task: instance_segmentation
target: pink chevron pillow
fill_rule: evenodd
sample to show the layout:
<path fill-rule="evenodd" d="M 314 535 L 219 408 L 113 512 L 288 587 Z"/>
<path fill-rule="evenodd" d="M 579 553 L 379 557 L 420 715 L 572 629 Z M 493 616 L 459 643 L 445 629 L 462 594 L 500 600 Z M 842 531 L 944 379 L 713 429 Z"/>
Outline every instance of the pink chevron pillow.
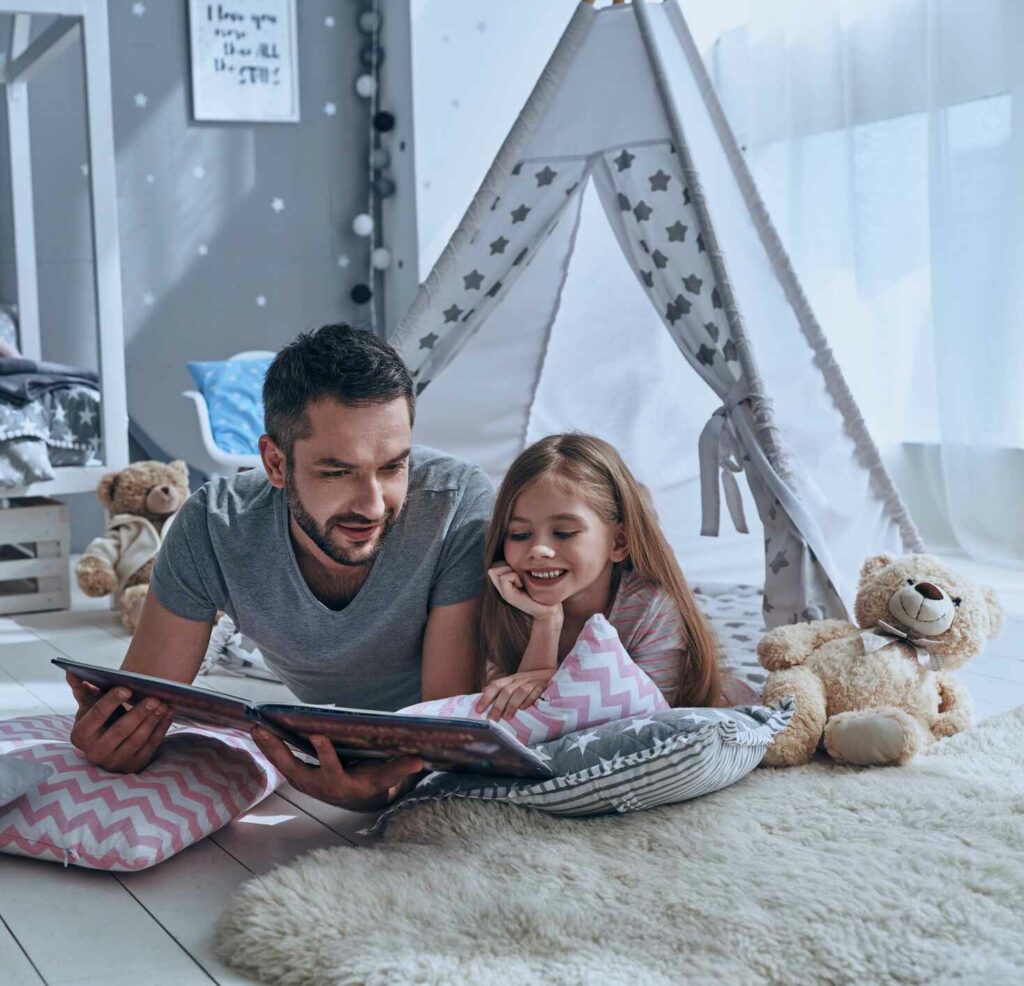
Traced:
<path fill-rule="evenodd" d="M 535 704 L 516 713 L 512 719 L 499 722 L 522 742 L 531 745 L 552 740 L 564 734 L 618 720 L 667 710 L 669 706 L 658 687 L 646 673 L 634 663 L 622 645 L 615 629 L 601 614 L 589 618 L 576 642 Z M 445 717 L 486 718 L 486 713 L 477 713 L 474 708 L 478 693 L 421 703 L 400 711 L 407 713 Z"/>
<path fill-rule="evenodd" d="M 0 851 L 106 870 L 140 870 L 157 864 L 218 829 L 270 794 L 284 780 L 244 731 L 187 725 L 172 727 L 157 758 L 139 774 L 116 774 L 87 763 L 69 741 L 73 715 L 40 715 L 0 721 L 0 754 L 13 753 L 51 768 L 52 774 L 35 788 L 0 809 Z"/>

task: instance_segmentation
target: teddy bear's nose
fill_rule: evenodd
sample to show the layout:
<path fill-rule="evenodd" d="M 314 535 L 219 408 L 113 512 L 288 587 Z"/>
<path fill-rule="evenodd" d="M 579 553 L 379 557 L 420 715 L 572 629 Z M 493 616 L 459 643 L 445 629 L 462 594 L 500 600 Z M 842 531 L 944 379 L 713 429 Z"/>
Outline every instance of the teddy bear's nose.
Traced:
<path fill-rule="evenodd" d="M 942 592 L 936 585 L 926 582 L 920 582 L 915 585 L 916 590 L 926 599 L 935 600 L 940 600 L 944 597 Z"/>
<path fill-rule="evenodd" d="M 170 487 L 168 485 L 164 485 L 158 488 L 164 495 L 169 495 L 170 491 Z"/>

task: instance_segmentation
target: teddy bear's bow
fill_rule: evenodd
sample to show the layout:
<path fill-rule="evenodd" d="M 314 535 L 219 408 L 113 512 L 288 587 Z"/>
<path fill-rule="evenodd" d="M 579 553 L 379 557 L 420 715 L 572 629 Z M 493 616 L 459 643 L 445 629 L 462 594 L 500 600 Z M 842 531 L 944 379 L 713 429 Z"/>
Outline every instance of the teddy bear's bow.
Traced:
<path fill-rule="evenodd" d="M 915 637 L 898 627 L 880 619 L 875 626 L 861 632 L 863 651 L 865 657 L 899 640 L 912 645 L 915 649 L 918 662 L 933 671 L 942 671 L 943 665 L 941 657 L 930 649 L 938 643 L 927 638 Z"/>

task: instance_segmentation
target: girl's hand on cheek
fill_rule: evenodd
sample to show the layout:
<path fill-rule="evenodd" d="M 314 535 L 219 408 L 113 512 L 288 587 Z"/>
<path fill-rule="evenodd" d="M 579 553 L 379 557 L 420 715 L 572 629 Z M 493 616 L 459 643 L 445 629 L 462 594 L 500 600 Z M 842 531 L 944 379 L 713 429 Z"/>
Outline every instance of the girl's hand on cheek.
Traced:
<path fill-rule="evenodd" d="M 491 567 L 488 572 L 490 580 L 504 600 L 511 605 L 534 618 L 562 618 L 562 603 L 547 605 L 539 603 L 530 596 L 518 574 L 508 564 L 500 563 Z"/>

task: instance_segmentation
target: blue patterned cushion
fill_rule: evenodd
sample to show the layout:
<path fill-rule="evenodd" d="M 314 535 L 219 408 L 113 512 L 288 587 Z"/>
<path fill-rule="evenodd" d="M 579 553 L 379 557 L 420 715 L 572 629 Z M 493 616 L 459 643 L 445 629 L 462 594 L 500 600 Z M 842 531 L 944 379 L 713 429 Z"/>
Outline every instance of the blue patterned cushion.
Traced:
<path fill-rule="evenodd" d="M 403 799 L 387 809 L 367 832 L 382 832 L 393 813 L 423 801 L 455 797 L 500 800 L 554 814 L 580 816 L 641 810 L 687 800 L 716 791 L 741 779 L 758 765 L 775 736 L 787 727 L 796 705 L 788 696 L 775 707 L 747 706 L 728 709 L 680 708 L 608 723 L 596 728 L 579 731 L 533 747 L 555 772 L 555 777 L 542 781 L 437 772 L 428 775 Z"/>
<path fill-rule="evenodd" d="M 258 454 L 258 440 L 263 431 L 263 413 L 262 390 L 265 375 L 273 357 L 248 359 L 188 363 L 188 368 L 207 405 L 214 442 L 223 451 L 236 454 Z"/>

